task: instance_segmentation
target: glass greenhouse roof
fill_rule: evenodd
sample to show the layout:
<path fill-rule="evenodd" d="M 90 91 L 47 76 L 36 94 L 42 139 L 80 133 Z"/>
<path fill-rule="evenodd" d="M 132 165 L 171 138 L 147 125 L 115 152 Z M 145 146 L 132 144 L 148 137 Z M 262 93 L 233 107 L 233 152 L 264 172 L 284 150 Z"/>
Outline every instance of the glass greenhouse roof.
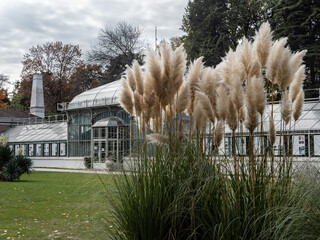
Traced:
<path fill-rule="evenodd" d="M 119 104 L 119 95 L 121 91 L 122 85 L 122 80 L 116 80 L 116 81 L 106 84 L 96 88 L 91 89 L 82 93 L 78 95 L 70 102 L 68 106 L 68 110 L 99 106 L 114 105 Z"/>
<path fill-rule="evenodd" d="M 23 125 L 15 126 L 7 130 L 5 133 L 8 142 L 44 142 L 51 141 L 49 142 L 56 141 L 67 141 L 67 122 L 61 122 L 59 123 L 49 123 L 41 124 Z"/>
<path fill-rule="evenodd" d="M 301 115 L 297 122 L 295 123 L 293 117 L 286 127 L 285 131 L 320 131 L 320 102 L 305 102 L 303 108 Z M 273 113 L 275 128 L 277 132 L 281 131 L 281 115 L 280 110 L 281 112 L 280 104 L 274 104 L 273 109 L 274 115 Z M 263 126 L 265 132 L 269 129 L 269 116 L 271 116 L 271 112 L 272 106 L 267 104 L 263 117 Z M 226 133 L 230 133 L 232 132 L 226 123 Z M 256 131 L 260 133 L 260 123 Z M 244 132 L 248 132 L 244 126 Z M 290 126 L 291 123 L 291 127 Z"/>

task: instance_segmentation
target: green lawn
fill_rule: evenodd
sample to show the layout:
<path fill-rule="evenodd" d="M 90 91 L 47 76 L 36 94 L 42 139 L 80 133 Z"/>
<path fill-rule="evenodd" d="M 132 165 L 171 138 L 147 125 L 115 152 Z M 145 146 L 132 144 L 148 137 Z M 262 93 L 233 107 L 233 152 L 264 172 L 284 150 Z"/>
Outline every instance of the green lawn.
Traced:
<path fill-rule="evenodd" d="M 107 233 L 106 229 L 110 227 L 105 220 L 109 215 L 108 211 L 109 207 L 106 198 L 111 197 L 114 190 L 114 181 L 115 176 L 109 175 L 86 174 L 78 173 L 68 173 L 36 172 L 30 175 L 23 175 L 20 182 L 0 182 L 0 239 L 97 239 L 108 239 Z"/>

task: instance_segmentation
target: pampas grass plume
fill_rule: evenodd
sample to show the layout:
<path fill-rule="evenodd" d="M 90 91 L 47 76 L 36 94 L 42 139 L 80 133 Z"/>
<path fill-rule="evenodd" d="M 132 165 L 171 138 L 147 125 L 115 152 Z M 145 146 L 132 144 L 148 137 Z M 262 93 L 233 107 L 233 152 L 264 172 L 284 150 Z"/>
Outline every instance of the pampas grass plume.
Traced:
<path fill-rule="evenodd" d="M 272 34 L 269 22 L 266 22 L 262 24 L 258 32 L 256 32 L 255 39 L 253 46 L 254 51 L 261 66 L 262 67 L 264 67 L 266 64 L 267 60 L 270 50 L 272 39 Z"/>
<path fill-rule="evenodd" d="M 137 60 L 134 60 L 133 62 L 133 66 L 132 68 L 134 73 L 136 84 L 136 88 L 141 96 L 142 94 L 143 96 L 144 90 L 144 85 L 143 74 L 139 64 Z"/>
<path fill-rule="evenodd" d="M 190 104 L 188 108 L 188 114 L 191 115 L 193 111 L 193 108 L 195 96 L 195 91 L 198 89 L 199 85 L 199 80 L 201 79 L 203 72 L 204 66 L 202 61 L 204 57 L 200 57 L 197 59 L 192 63 L 191 63 L 188 74 L 187 79 L 190 89 L 191 96 L 191 100 Z"/>
<path fill-rule="evenodd" d="M 128 65 L 127 70 L 127 79 L 130 87 L 133 93 L 135 91 L 136 87 L 136 83 L 133 71 Z"/>
<path fill-rule="evenodd" d="M 214 137 L 215 135 L 214 141 L 215 147 L 218 148 L 220 146 L 224 136 L 225 125 L 224 121 L 218 121 L 217 125 L 215 129 L 215 132 Z"/>
<path fill-rule="evenodd" d="M 266 103 L 266 95 L 264 89 L 264 82 L 263 78 L 257 77 L 259 78 L 253 78 L 253 80 L 252 82 L 254 91 L 250 94 L 254 94 L 255 96 L 254 95 L 255 100 L 256 108 L 260 115 L 263 115 L 265 109 Z"/>
<path fill-rule="evenodd" d="M 172 77 L 174 84 L 174 88 L 176 92 L 179 90 L 183 83 L 183 78 L 186 66 L 186 54 L 184 50 L 183 44 L 181 44 L 174 52 L 172 58 L 172 65 L 173 63 L 172 70 Z"/>
<path fill-rule="evenodd" d="M 294 102 L 296 98 L 299 93 L 301 88 L 302 88 L 303 82 L 306 76 L 305 73 L 305 65 L 303 65 L 299 67 L 299 68 L 296 72 L 293 79 L 292 83 L 290 85 L 289 92 L 289 96 L 291 101 Z"/>
<path fill-rule="evenodd" d="M 281 58 L 279 65 L 276 72 L 276 81 L 280 89 L 280 90 L 284 90 L 285 88 L 289 86 L 292 81 L 293 77 L 292 79 L 293 74 L 290 63 L 291 52 L 288 46 L 287 48 L 282 49 Z"/>
<path fill-rule="evenodd" d="M 202 108 L 206 114 L 207 117 L 214 125 L 215 121 L 214 112 L 210 101 L 208 97 L 208 96 L 201 92 L 197 91 L 196 93 L 196 97 L 199 102 L 199 106 L 202 107 Z"/>
<path fill-rule="evenodd" d="M 275 130 L 274 121 L 272 117 L 270 117 L 269 120 L 269 129 L 268 133 L 269 139 L 271 146 L 273 146 L 275 142 L 276 133 Z"/>
<path fill-rule="evenodd" d="M 228 113 L 228 109 L 227 109 L 229 98 L 226 89 L 223 85 L 220 85 L 217 90 L 217 97 L 218 95 L 217 102 L 217 110 L 216 115 L 219 120 L 221 119 L 224 120 L 226 119 Z"/>
<path fill-rule="evenodd" d="M 270 50 L 270 52 L 267 61 L 267 65 L 266 63 L 267 68 L 266 75 L 269 80 L 274 83 L 276 82 L 276 78 L 277 70 L 279 66 L 281 58 L 282 50 L 286 44 L 287 42 L 287 38 L 282 38 L 274 42 Z"/>
<path fill-rule="evenodd" d="M 290 59 L 290 63 L 293 74 L 296 73 L 296 72 L 299 68 L 303 61 L 303 58 L 307 52 L 307 50 L 302 50 L 304 51 L 297 52 L 293 54 L 292 55 Z"/>
<path fill-rule="evenodd" d="M 232 99 L 229 99 L 227 109 L 228 107 L 227 122 L 231 130 L 235 131 L 238 125 L 238 115 L 236 107 Z"/>
<path fill-rule="evenodd" d="M 133 114 L 133 106 L 132 91 L 131 91 L 127 82 L 125 79 L 122 79 L 122 88 L 120 98 L 120 103 L 123 108 L 132 116 Z"/>
<path fill-rule="evenodd" d="M 286 125 L 289 123 L 291 116 L 292 111 L 291 110 L 291 103 L 289 99 L 288 92 L 286 91 L 284 91 L 283 95 L 282 93 L 281 104 L 281 116 L 283 120 L 284 120 Z"/>
<path fill-rule="evenodd" d="M 189 104 L 190 100 L 190 90 L 189 86 L 187 82 L 185 82 L 181 88 L 177 96 L 175 104 L 176 106 L 176 110 L 178 114 L 182 112 L 186 109 Z"/>
<path fill-rule="evenodd" d="M 193 128 L 195 129 L 193 130 L 199 131 L 205 127 L 206 125 L 206 121 L 207 119 L 205 111 L 202 108 L 198 101 L 196 101 L 195 104 L 195 108 L 193 114 L 194 124 Z"/>
<path fill-rule="evenodd" d="M 134 103 L 135 111 L 137 116 L 141 116 L 143 107 L 143 98 L 141 94 L 136 90 L 135 92 L 134 90 Z"/>
<path fill-rule="evenodd" d="M 300 90 L 294 102 L 293 103 L 293 117 L 296 122 L 299 118 L 300 118 L 302 111 L 304 100 L 304 93 L 303 89 L 300 89 Z"/>

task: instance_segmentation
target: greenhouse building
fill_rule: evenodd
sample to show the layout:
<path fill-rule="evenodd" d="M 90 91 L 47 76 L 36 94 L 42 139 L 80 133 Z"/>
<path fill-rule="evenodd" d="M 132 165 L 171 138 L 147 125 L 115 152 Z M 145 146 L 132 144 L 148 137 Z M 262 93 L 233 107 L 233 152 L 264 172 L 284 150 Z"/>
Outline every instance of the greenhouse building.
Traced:
<path fill-rule="evenodd" d="M 131 135 L 138 136 L 134 132 L 130 135 L 130 116 L 121 107 L 119 103 L 119 96 L 122 85 L 120 80 L 83 92 L 75 97 L 70 103 L 60 104 L 58 109 L 66 114 L 62 117 L 50 117 L 34 121 L 30 124 L 15 125 L 4 132 L 9 145 L 16 155 L 21 154 L 28 156 L 34 160 L 35 166 L 44 167 L 84 168 L 84 157 L 91 157 L 94 168 L 104 168 L 106 159 L 123 162 L 130 153 Z M 287 134 L 295 132 L 287 136 L 277 136 L 273 149 L 276 156 L 286 151 L 290 151 L 298 161 L 320 162 L 320 102 L 318 98 L 305 102 L 301 118 L 295 123 L 291 121 L 291 126 L 284 129 Z M 231 155 L 231 131 L 226 128 L 225 138 L 218 150 L 221 155 Z M 263 132 L 263 136 L 258 132 L 255 138 L 255 154 L 259 155 L 263 152 L 267 142 L 267 132 Z M 248 151 L 246 147 L 248 140 L 248 132 L 241 137 L 237 137 L 236 142 L 238 155 L 246 155 Z M 280 108 L 279 104 L 274 104 L 275 127 L 278 135 L 281 129 Z M 263 124 L 267 130 L 271 106 L 268 105 L 264 115 Z M 136 136 L 131 139 L 136 141 Z"/>

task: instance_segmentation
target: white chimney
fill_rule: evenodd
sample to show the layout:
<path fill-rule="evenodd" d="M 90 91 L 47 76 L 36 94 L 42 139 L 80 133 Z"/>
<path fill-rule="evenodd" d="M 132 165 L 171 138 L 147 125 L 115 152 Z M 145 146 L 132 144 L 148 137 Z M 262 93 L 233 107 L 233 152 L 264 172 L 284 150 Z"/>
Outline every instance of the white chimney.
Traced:
<path fill-rule="evenodd" d="M 43 87 L 43 83 L 42 74 L 34 74 L 33 77 L 32 87 L 31 100 L 30 109 L 30 113 L 39 117 L 44 118 L 45 116 L 44 100 Z"/>

